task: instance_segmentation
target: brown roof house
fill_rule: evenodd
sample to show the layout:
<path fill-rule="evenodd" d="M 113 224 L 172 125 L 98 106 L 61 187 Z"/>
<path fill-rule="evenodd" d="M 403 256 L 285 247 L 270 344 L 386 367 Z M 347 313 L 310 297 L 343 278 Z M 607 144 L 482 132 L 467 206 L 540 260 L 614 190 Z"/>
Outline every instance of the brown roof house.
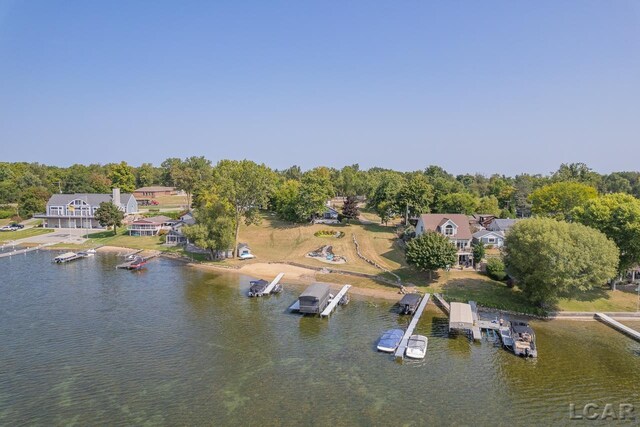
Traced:
<path fill-rule="evenodd" d="M 473 257 L 472 258 L 471 243 L 473 238 L 469 222 L 468 216 L 461 214 L 422 214 L 419 218 L 416 227 L 416 238 L 428 230 L 437 232 L 449 238 L 456 247 L 458 251 L 458 264 L 462 266 L 471 266 Z"/>

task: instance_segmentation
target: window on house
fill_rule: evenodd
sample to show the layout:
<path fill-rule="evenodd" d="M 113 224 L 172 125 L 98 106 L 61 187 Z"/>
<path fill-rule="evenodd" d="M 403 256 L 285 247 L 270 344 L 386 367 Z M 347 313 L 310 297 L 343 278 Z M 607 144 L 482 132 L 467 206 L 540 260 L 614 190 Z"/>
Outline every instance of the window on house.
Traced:
<path fill-rule="evenodd" d="M 450 236 L 454 235 L 454 228 L 451 224 L 447 224 L 445 227 L 444 232 L 445 235 Z"/>
<path fill-rule="evenodd" d="M 495 243 L 495 241 L 496 239 L 492 237 L 489 237 L 488 239 L 488 243 Z"/>

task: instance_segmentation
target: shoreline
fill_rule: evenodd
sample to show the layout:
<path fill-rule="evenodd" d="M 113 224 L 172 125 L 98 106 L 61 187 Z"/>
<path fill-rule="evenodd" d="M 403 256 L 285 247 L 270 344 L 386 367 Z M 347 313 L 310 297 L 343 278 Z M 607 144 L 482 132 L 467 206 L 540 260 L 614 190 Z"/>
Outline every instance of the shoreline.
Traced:
<path fill-rule="evenodd" d="M 320 280 L 316 278 L 316 274 L 324 274 L 320 271 L 282 262 L 255 262 L 240 266 L 229 266 L 215 265 L 196 262 L 189 258 L 175 253 L 160 252 L 158 256 L 182 263 L 186 267 L 212 272 L 242 274 L 256 279 L 274 277 L 281 272 L 285 272 L 285 282 L 297 285 L 308 285 L 314 282 L 326 283 L 336 290 L 345 284 L 349 284 L 348 273 L 344 274 L 345 280 L 340 283 L 333 281 Z M 566 311 L 552 312 L 546 317 L 523 313 L 518 313 L 482 306 L 478 311 L 498 315 L 502 314 L 539 321 L 598 321 L 594 316 L 595 312 L 570 312 Z M 400 299 L 402 295 L 399 290 L 377 283 L 371 278 L 372 287 L 362 287 L 354 284 L 349 292 L 353 295 L 363 298 L 371 298 L 379 300 L 396 301 Z M 145 249 L 141 249 L 106 245 L 95 248 L 100 253 L 108 253 L 123 254 L 135 251 L 148 251 Z M 609 316 L 622 321 L 640 321 L 640 313 L 632 312 L 604 312 Z M 42 250 L 65 250 L 65 248 L 55 248 L 47 247 Z"/>

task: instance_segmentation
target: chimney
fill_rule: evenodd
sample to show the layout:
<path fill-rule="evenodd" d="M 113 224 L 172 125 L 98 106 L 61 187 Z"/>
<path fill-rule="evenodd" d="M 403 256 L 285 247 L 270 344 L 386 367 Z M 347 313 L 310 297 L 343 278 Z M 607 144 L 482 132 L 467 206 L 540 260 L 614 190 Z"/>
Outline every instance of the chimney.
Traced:
<path fill-rule="evenodd" d="M 119 209 L 121 206 L 120 189 L 118 188 L 113 188 L 112 191 L 112 201 Z"/>

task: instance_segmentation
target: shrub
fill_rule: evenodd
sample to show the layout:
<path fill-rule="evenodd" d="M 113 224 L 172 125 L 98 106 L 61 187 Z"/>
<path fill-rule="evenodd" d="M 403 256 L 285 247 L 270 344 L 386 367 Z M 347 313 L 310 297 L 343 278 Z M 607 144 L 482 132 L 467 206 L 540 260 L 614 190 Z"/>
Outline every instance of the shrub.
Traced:
<path fill-rule="evenodd" d="M 505 271 L 505 266 L 503 261 L 499 258 L 491 258 L 487 261 L 486 270 L 488 275 L 495 280 L 501 281 L 505 279 L 507 275 Z"/>
<path fill-rule="evenodd" d="M 2 219 L 11 218 L 15 213 L 15 209 L 10 210 L 0 209 L 0 219 Z"/>
<path fill-rule="evenodd" d="M 313 234 L 317 237 L 330 237 L 341 238 L 345 236 L 345 233 L 340 231 L 336 232 L 337 231 L 327 230 L 320 230 L 316 232 Z"/>

